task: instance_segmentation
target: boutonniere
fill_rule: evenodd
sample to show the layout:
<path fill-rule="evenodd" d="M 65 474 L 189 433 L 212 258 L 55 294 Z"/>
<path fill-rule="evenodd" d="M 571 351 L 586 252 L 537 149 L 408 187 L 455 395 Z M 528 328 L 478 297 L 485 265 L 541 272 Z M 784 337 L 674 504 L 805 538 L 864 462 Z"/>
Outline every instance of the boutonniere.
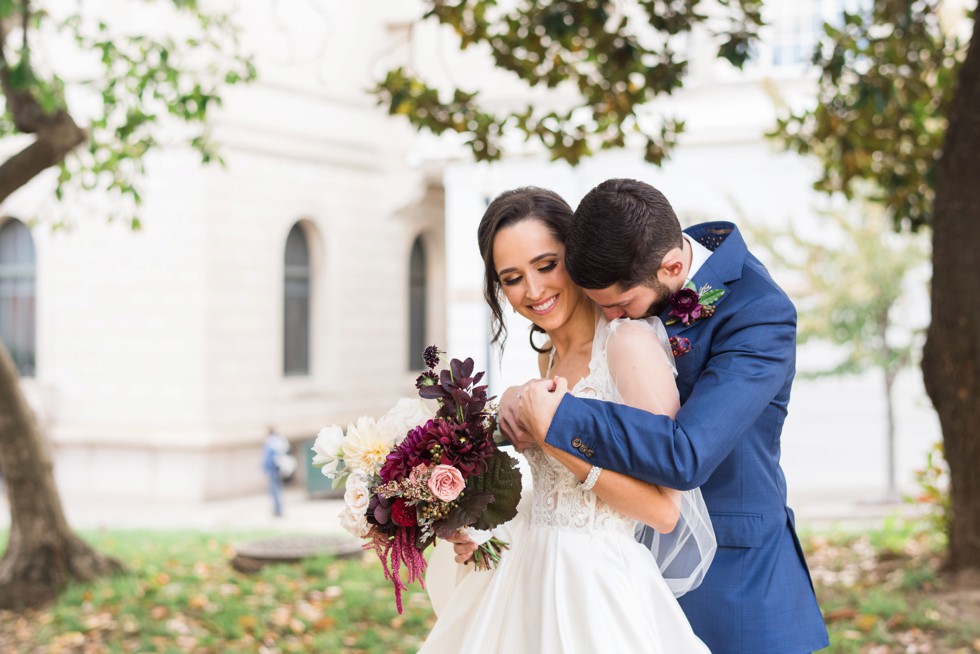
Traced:
<path fill-rule="evenodd" d="M 671 308 L 668 314 L 669 320 L 664 324 L 671 325 L 680 322 L 686 326 L 698 320 L 710 317 L 715 312 L 715 305 L 725 292 L 725 289 L 713 289 L 705 283 L 698 291 L 692 281 L 687 281 L 684 286 L 670 297 L 668 301 Z"/>

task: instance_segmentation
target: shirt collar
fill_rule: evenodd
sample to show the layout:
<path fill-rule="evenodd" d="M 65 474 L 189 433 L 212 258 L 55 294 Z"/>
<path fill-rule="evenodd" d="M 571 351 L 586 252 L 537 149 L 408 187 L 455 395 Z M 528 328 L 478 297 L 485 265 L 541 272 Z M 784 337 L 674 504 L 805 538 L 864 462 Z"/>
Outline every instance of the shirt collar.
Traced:
<path fill-rule="evenodd" d="M 684 236 L 690 245 L 692 250 L 692 258 L 688 276 L 689 280 L 693 279 L 701 267 L 712 253 L 710 250 L 696 240 L 685 235 Z"/>

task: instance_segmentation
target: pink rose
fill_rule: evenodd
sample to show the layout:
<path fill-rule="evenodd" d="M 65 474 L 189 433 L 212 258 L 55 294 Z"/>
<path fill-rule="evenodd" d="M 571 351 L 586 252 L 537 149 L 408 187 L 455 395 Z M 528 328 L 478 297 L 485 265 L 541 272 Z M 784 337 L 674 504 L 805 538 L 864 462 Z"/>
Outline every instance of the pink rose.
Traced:
<path fill-rule="evenodd" d="M 443 501 L 449 502 L 457 498 L 464 488 L 465 484 L 463 477 L 460 471 L 454 467 L 449 465 L 440 464 L 435 466 L 428 481 L 428 486 L 435 497 Z"/>

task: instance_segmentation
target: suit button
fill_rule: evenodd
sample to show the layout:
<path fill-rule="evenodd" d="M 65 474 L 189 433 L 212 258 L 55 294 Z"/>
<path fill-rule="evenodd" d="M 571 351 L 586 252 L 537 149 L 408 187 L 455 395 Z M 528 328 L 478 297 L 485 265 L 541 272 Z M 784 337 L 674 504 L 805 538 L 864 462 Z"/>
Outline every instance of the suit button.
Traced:
<path fill-rule="evenodd" d="M 572 439 L 571 444 L 573 447 L 577 449 L 582 447 L 583 443 L 581 439 L 582 438 L 576 437 Z"/>

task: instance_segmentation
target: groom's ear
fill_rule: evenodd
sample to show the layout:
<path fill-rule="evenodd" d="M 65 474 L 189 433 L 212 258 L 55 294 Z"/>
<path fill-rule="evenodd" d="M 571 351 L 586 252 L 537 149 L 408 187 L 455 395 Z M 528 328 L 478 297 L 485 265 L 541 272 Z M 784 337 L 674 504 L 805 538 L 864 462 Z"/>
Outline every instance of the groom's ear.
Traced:
<path fill-rule="evenodd" d="M 668 280 L 672 280 L 684 275 L 684 251 L 680 248 L 674 248 L 665 255 L 658 273 L 658 277 L 662 273 Z"/>

